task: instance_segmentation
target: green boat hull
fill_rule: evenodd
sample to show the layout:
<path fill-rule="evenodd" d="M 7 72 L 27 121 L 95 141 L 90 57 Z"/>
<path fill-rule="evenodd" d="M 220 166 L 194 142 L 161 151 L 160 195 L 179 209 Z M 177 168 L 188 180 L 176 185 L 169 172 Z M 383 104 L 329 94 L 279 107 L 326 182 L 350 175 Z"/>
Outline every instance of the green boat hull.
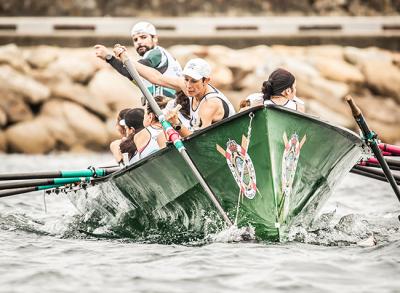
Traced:
<path fill-rule="evenodd" d="M 279 107 L 269 106 L 250 110 L 216 124 L 189 137 L 184 143 L 192 160 L 232 221 L 236 222 L 239 227 L 250 226 L 254 228 L 257 239 L 271 241 L 284 240 L 289 226 L 297 223 L 307 225 L 312 221 L 318 210 L 328 198 L 334 188 L 356 163 L 361 154 L 361 139 L 352 132 L 329 124 L 312 117 Z M 132 205 L 125 214 L 124 226 L 129 228 L 130 233 L 137 235 L 168 237 L 172 242 L 188 241 L 200 238 L 223 229 L 225 225 L 216 209 L 177 150 L 172 145 L 147 158 L 108 177 L 107 181 Z"/>

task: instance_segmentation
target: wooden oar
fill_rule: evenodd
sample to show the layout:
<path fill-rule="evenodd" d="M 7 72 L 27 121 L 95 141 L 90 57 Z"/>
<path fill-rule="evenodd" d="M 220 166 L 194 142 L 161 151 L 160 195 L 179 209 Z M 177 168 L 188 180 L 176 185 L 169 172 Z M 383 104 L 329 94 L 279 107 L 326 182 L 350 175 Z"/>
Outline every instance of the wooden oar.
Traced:
<path fill-rule="evenodd" d="M 120 55 L 123 62 L 127 70 L 131 76 L 136 82 L 149 104 L 152 109 L 157 116 L 165 131 L 171 140 L 178 151 L 180 153 L 187 164 L 217 209 L 226 223 L 230 226 L 234 225 L 233 224 L 220 204 L 218 200 L 208 185 L 203 178 L 201 174 L 190 158 L 182 142 L 178 133 L 174 130 L 169 122 L 165 120 L 164 116 L 161 110 L 156 102 L 153 97 L 148 90 L 144 85 L 136 69 L 132 64 L 125 50 Z"/>
<path fill-rule="evenodd" d="M 120 169 L 120 167 L 113 167 L 109 168 L 90 168 L 81 170 L 61 171 L 46 171 L 42 172 L 22 173 L 18 173 L 0 174 L 0 180 L 15 180 L 34 179 L 57 178 L 85 177 L 105 176 L 114 172 Z"/>
<path fill-rule="evenodd" d="M 44 185 L 42 186 L 35 186 L 19 188 L 11 189 L 4 190 L 0 191 L 0 198 L 5 197 L 11 196 L 13 195 L 22 194 L 35 191 L 46 190 L 63 186 L 64 185 Z"/>
<path fill-rule="evenodd" d="M 384 143 L 380 143 L 379 146 L 379 148 L 383 151 L 385 151 L 392 154 L 392 155 L 399 156 L 400 156 L 400 146 L 393 145 Z"/>
<path fill-rule="evenodd" d="M 369 158 L 368 160 L 362 161 L 358 165 L 370 167 L 381 168 L 381 167 L 378 160 L 375 158 Z M 400 161 L 395 160 L 387 158 L 384 158 L 387 163 L 389 168 L 396 171 L 400 170 Z"/>
<path fill-rule="evenodd" d="M 12 189 L 8 189 L 0 190 L 0 198 L 3 197 L 31 192 L 36 191 L 47 190 L 51 192 L 53 188 L 57 192 L 60 188 L 72 186 L 70 185 L 84 182 L 91 185 L 91 186 L 95 185 L 100 182 L 104 181 L 108 177 L 97 177 L 93 178 L 89 177 L 83 178 L 76 178 L 80 180 L 76 180 L 73 178 L 57 178 L 53 180 L 58 184 L 44 185 L 36 185 L 40 183 L 37 179 L 36 181 L 31 180 L 32 183 L 26 183 L 29 181 L 24 181 L 10 182 L 6 183 L 14 183 Z M 29 185 L 26 187 L 21 187 L 25 185 Z M 120 169 L 119 165 L 117 169 Z M 51 180 L 49 179 L 43 179 L 46 180 Z M 16 186 L 20 185 L 20 187 Z"/>
<path fill-rule="evenodd" d="M 80 182 L 86 182 L 86 183 L 90 182 L 92 178 L 90 177 L 73 177 L 69 178 L 65 178 L 43 179 L 36 179 L 32 180 L 16 181 L 8 182 L 0 184 L 0 190 L 8 189 L 12 189 L 24 187 L 33 187 L 37 186 L 54 185 L 59 185 L 57 186 L 68 184 Z"/>
<path fill-rule="evenodd" d="M 366 167 L 357 165 L 353 167 L 350 172 L 356 174 L 361 175 L 375 179 L 386 182 L 388 182 L 387 178 L 386 178 L 384 173 L 381 170 L 373 169 Z M 398 175 L 393 174 L 393 176 L 398 186 L 400 183 L 400 176 Z"/>
<path fill-rule="evenodd" d="M 365 141 L 372 151 L 379 162 L 385 175 L 398 199 L 400 202 L 400 191 L 392 174 L 386 162 L 381 153 L 379 148 L 376 134 L 370 130 L 366 122 L 360 109 L 358 108 L 350 95 L 345 98 L 348 103 L 352 111 L 352 113 L 355 119 L 363 134 Z"/>
<path fill-rule="evenodd" d="M 352 173 L 363 176 L 374 179 L 385 182 L 388 182 L 386 178 L 386 177 L 373 174 L 369 172 L 365 172 L 361 170 L 359 170 L 353 167 L 350 171 L 350 173 Z"/>

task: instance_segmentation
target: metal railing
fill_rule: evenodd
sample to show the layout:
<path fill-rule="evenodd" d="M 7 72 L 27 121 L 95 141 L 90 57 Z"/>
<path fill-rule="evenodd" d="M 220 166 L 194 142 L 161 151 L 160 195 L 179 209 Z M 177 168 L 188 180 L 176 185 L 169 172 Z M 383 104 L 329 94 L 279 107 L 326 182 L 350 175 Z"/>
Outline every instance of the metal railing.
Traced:
<path fill-rule="evenodd" d="M 192 17 L 188 18 L 159 18 L 149 19 L 157 28 L 159 35 L 186 35 L 204 37 L 212 35 L 219 36 L 236 34 L 245 35 L 272 35 L 305 34 L 312 32 L 324 33 L 349 34 L 361 34 L 400 33 L 400 17 L 393 16 L 391 17 L 271 17 L 207 18 Z M 133 24 L 142 19 L 119 17 L 90 18 L 86 17 L 2 17 L 0 21 L 0 33 L 12 33 L 24 35 L 46 35 L 69 34 L 94 34 L 98 36 L 121 35 L 128 35 Z"/>

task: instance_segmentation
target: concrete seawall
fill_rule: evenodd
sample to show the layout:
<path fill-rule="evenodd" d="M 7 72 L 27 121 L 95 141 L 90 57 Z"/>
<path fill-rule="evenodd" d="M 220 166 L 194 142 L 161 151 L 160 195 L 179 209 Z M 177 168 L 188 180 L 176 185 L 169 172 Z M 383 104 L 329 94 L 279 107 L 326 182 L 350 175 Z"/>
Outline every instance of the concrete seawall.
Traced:
<path fill-rule="evenodd" d="M 262 44 L 271 45 L 275 44 L 290 45 L 314 45 L 331 44 L 360 47 L 375 46 L 392 50 L 400 50 L 400 16 L 390 17 L 264 17 L 200 18 L 196 17 L 184 18 L 152 18 L 148 20 L 155 24 L 163 45 L 167 47 L 176 44 L 192 44 L 209 45 L 218 44 L 236 48 L 242 48 Z M 67 47 L 87 47 L 99 42 L 111 47 L 116 41 L 127 45 L 131 43 L 129 34 L 131 26 L 142 18 L 108 17 L 100 18 L 88 17 L 4 17 L 0 20 L 0 44 L 14 43 L 20 46 L 31 46 L 43 44 Z"/>

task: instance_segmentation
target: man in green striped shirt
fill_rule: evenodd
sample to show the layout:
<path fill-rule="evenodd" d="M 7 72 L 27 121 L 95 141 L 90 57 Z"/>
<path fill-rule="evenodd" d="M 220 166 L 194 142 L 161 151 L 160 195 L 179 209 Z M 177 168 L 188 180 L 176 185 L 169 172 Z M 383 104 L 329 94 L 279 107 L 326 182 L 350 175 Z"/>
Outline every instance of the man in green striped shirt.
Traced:
<path fill-rule="evenodd" d="M 134 47 L 139 55 L 142 57 L 138 62 L 142 64 L 158 70 L 162 75 L 177 76 L 181 76 L 182 68 L 175 58 L 165 49 L 158 45 L 158 38 L 155 26 L 148 22 L 138 22 L 132 27 L 131 34 Z M 128 72 L 120 60 L 114 57 L 108 49 L 102 45 L 95 45 L 96 56 L 106 61 L 116 69 L 121 74 L 132 80 Z M 173 98 L 175 94 L 175 90 L 153 84 L 146 80 L 143 80 L 152 95 L 162 95 Z"/>

